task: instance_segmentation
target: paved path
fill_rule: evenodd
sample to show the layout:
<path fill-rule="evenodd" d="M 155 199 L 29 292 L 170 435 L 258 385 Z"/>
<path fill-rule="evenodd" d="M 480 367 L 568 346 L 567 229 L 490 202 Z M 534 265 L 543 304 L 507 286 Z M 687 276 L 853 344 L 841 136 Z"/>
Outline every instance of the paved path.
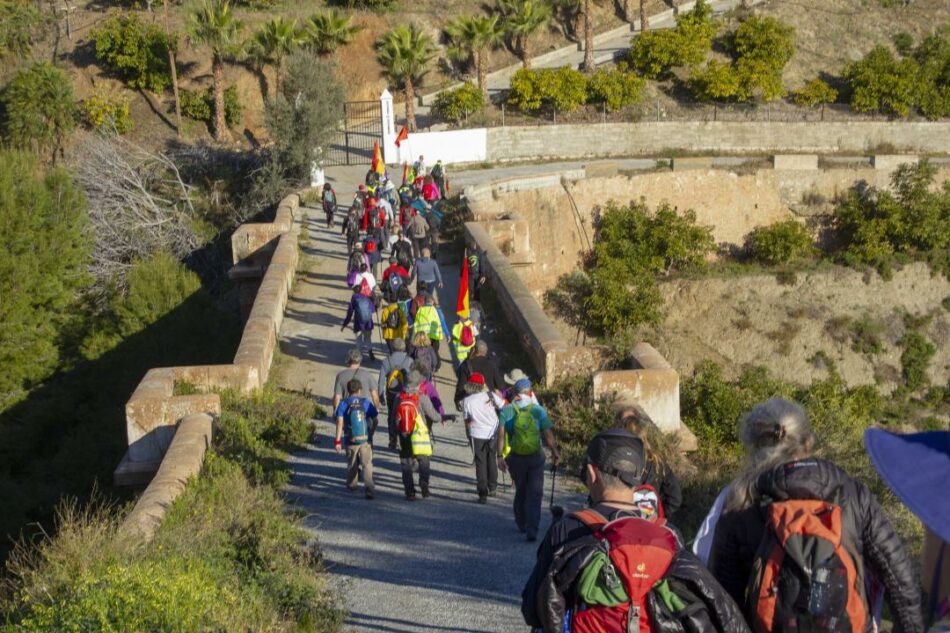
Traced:
<path fill-rule="evenodd" d="M 333 452 L 331 422 L 327 418 L 318 421 L 318 442 L 293 457 L 294 476 L 288 493 L 308 515 L 306 524 L 319 538 L 331 575 L 345 597 L 351 615 L 347 625 L 356 631 L 404 632 L 525 631 L 519 610 L 521 588 L 533 564 L 535 548 L 515 528 L 510 507 L 511 493 L 508 489 L 484 506 L 477 504 L 471 456 L 462 425 L 448 423 L 435 429 L 437 442 L 433 461 L 432 498 L 411 503 L 404 500 L 397 455 L 381 446 L 374 459 L 378 495 L 372 502 L 344 490 L 344 460 Z M 335 375 L 352 343 L 352 331 L 339 332 L 350 293 L 343 282 L 346 246 L 337 229 L 325 229 L 321 211 L 313 209 L 304 221 L 310 239 L 303 244 L 304 263 L 281 330 L 281 348 L 287 357 L 281 372 L 284 387 L 311 392 L 327 409 Z M 436 381 L 448 412 L 455 412 L 451 402 L 455 383 L 447 346 L 443 344 L 443 367 Z M 349 169 L 332 170 L 329 174 L 342 201 L 348 199 L 364 169 Z M 441 297 L 442 306 L 454 306 L 457 289 L 457 267 L 454 262 L 442 265 L 447 284 Z M 577 503 L 581 500 L 559 490 L 554 503 Z M 545 510 L 541 530 L 547 530 L 548 515 Z M 376 373 L 379 363 L 368 364 Z"/>

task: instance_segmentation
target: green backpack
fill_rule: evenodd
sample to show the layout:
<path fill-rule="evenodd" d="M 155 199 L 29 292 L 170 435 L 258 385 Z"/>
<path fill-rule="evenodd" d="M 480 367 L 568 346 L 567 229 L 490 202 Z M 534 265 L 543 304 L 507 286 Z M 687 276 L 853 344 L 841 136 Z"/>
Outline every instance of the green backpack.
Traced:
<path fill-rule="evenodd" d="M 513 428 L 509 444 L 512 452 L 518 455 L 534 455 L 541 449 L 541 440 L 540 425 L 533 415 L 534 403 L 526 407 L 519 409 L 515 404 L 516 414 L 513 424 Z"/>

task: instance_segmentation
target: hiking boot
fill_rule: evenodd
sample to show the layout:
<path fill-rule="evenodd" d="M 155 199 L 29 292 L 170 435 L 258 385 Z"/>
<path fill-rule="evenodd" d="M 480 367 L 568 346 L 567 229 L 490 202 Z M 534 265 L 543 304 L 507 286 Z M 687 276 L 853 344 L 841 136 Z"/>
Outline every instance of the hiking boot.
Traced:
<path fill-rule="evenodd" d="M 528 542 L 534 542 L 538 539 L 536 533 L 532 532 L 528 532 L 526 536 L 527 543 Z"/>
<path fill-rule="evenodd" d="M 428 498 L 430 495 L 430 491 L 427 489 L 423 489 L 421 492 L 421 496 L 424 498 Z"/>
<path fill-rule="evenodd" d="M 487 504 L 487 496 L 479 496 L 478 499 L 478 503 L 481 504 Z"/>
<path fill-rule="evenodd" d="M 377 359 L 373 351 L 370 351 L 369 354 L 369 358 L 371 362 L 375 362 Z"/>
<path fill-rule="evenodd" d="M 389 441 L 389 445 L 388 446 L 390 450 L 398 450 L 397 447 L 397 440 L 393 439 Z"/>
<path fill-rule="evenodd" d="M 347 488 L 348 492 L 352 493 L 357 492 L 358 488 L 358 486 L 347 486 Z"/>
<path fill-rule="evenodd" d="M 414 494 L 410 494 L 412 495 L 406 495 L 405 497 L 407 501 L 415 501 L 416 499 L 416 495 Z"/>
<path fill-rule="evenodd" d="M 374 495 L 373 491 L 366 490 L 365 497 L 368 501 L 374 499 Z"/>
<path fill-rule="evenodd" d="M 489 497 L 496 497 L 497 495 L 497 490 L 493 488 L 494 489 L 489 489 L 488 494 Z"/>

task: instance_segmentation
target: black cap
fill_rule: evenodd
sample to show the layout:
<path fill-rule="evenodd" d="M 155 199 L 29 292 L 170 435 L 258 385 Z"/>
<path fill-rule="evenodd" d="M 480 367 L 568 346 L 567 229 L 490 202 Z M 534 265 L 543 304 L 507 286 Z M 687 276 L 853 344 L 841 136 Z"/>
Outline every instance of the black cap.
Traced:
<path fill-rule="evenodd" d="M 643 483 L 642 479 L 645 471 L 645 460 L 643 444 L 641 440 L 631 432 L 621 429 L 613 429 L 599 432 L 588 445 L 585 464 L 582 466 L 581 479 L 586 481 L 586 464 L 593 464 L 600 472 L 617 477 L 630 487 L 638 486 Z"/>

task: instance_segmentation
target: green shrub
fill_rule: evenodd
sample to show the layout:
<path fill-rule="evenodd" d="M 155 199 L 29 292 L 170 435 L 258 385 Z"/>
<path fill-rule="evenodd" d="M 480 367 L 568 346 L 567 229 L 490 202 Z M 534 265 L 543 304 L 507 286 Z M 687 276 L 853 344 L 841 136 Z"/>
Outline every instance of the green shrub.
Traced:
<path fill-rule="evenodd" d="M 677 18 L 677 25 L 674 29 L 654 30 L 639 34 L 633 43 L 629 56 L 632 67 L 643 76 L 652 79 L 664 78 L 674 66 L 696 66 L 702 63 L 710 51 L 717 27 L 712 18 L 712 9 L 705 1 L 699 0 L 691 11 L 681 14 Z"/>
<path fill-rule="evenodd" d="M 111 95 L 100 92 L 80 102 L 80 108 L 86 122 L 90 127 L 100 130 L 114 130 L 121 135 L 131 131 L 133 124 L 129 107 L 129 98 Z"/>
<path fill-rule="evenodd" d="M 13 0 L 1 0 L 0 5 L 0 59 L 8 55 L 23 58 L 27 57 L 31 51 L 34 44 L 43 37 L 51 21 L 48 17 L 43 14 L 38 7 L 32 4 Z"/>
<path fill-rule="evenodd" d="M 741 92 L 741 78 L 734 68 L 730 63 L 717 60 L 711 60 L 703 67 L 694 69 L 689 77 L 688 84 L 694 98 L 700 101 L 730 101 L 739 99 Z"/>
<path fill-rule="evenodd" d="M 190 118 L 207 123 L 210 127 L 213 123 L 214 103 L 213 87 L 209 87 L 203 92 L 184 89 L 180 90 L 180 102 L 182 114 Z M 228 86 L 224 92 L 225 121 L 229 127 L 237 126 L 241 121 L 243 109 L 238 98 L 236 86 Z"/>
<path fill-rule="evenodd" d="M 764 17 L 752 16 L 741 23 L 732 36 L 732 47 L 739 60 L 747 60 L 760 63 L 762 68 L 779 74 L 794 54 L 794 28 L 772 17 Z"/>
<path fill-rule="evenodd" d="M 558 112 L 573 112 L 587 101 L 587 79 L 584 74 L 570 67 L 563 67 L 556 69 L 519 69 L 512 78 L 508 100 L 509 104 L 524 112 L 537 112 L 543 109 L 552 109 Z"/>
<path fill-rule="evenodd" d="M 627 71 L 625 64 L 621 63 L 618 67 L 597 69 L 588 79 L 588 102 L 604 104 L 608 111 L 615 112 L 626 106 L 638 103 L 642 100 L 642 92 L 645 81 L 632 72 Z"/>
<path fill-rule="evenodd" d="M 905 56 L 911 53 L 913 48 L 914 40 L 912 35 L 905 31 L 901 31 L 892 35 L 891 39 L 898 53 Z"/>
<path fill-rule="evenodd" d="M 860 318 L 851 323 L 851 348 L 854 352 L 872 355 L 883 352 L 884 347 L 882 339 L 886 331 L 886 327 L 884 323 L 865 314 Z"/>
<path fill-rule="evenodd" d="M 808 82 L 808 83 L 793 95 L 793 102 L 799 105 L 812 106 L 821 105 L 834 102 L 837 98 L 838 92 L 821 79 L 815 78 Z"/>
<path fill-rule="evenodd" d="M 908 115 L 915 104 L 919 69 L 917 62 L 910 58 L 896 59 L 889 49 L 879 44 L 861 59 L 846 66 L 843 75 L 849 86 L 851 106 L 859 112 L 876 112 L 903 117 Z"/>
<path fill-rule="evenodd" d="M 936 353 L 936 347 L 923 335 L 918 332 L 911 331 L 905 334 L 898 343 L 904 348 L 900 360 L 906 388 L 911 394 L 930 386 L 928 368 L 930 361 Z"/>
<path fill-rule="evenodd" d="M 71 327 L 80 292 L 90 281 L 87 271 L 91 253 L 85 195 L 64 170 L 55 169 L 45 174 L 32 154 L 2 148 L 0 155 L 0 222 L 0 373 L 0 412 L 23 397 L 31 388 L 51 374 L 59 365 L 61 336 Z"/>
<path fill-rule="evenodd" d="M 95 44 L 96 58 L 123 79 L 128 86 L 137 89 L 147 89 L 157 93 L 163 91 L 171 82 L 168 60 L 168 48 L 175 45 L 175 41 L 170 43 L 162 29 L 156 22 L 145 23 L 136 12 L 127 11 L 113 15 L 96 30 L 92 34 Z"/>
<path fill-rule="evenodd" d="M 433 112 L 442 119 L 459 123 L 469 116 L 481 110 L 484 106 L 483 93 L 471 82 L 466 82 L 460 87 L 451 91 L 443 91 L 437 94 L 433 107 Z"/>
<path fill-rule="evenodd" d="M 932 251 L 945 251 L 950 245 L 950 186 L 935 191 L 931 189 L 936 175 L 935 168 L 925 160 L 917 164 L 903 164 L 892 175 L 892 191 L 873 188 L 865 192 L 852 191 L 834 211 L 834 225 L 844 249 L 843 256 L 847 263 L 858 265 L 887 266 L 895 253 L 921 256 Z"/>
<path fill-rule="evenodd" d="M 770 265 L 786 264 L 793 260 L 805 258 L 813 254 L 815 250 L 812 241 L 812 237 L 806 226 L 800 222 L 791 219 L 766 226 L 758 227 L 749 234 L 746 241 L 746 248 L 750 257 L 759 262 Z"/>
<path fill-rule="evenodd" d="M 20 148 L 51 150 L 53 157 L 59 152 L 66 137 L 75 127 L 75 106 L 71 82 L 64 72 L 49 62 L 37 62 L 28 68 L 18 71 L 3 90 L 2 100 L 6 110 L 6 138 L 11 145 Z"/>
<path fill-rule="evenodd" d="M 916 102 L 920 110 L 927 118 L 934 119 L 950 116 L 950 28 L 945 28 L 926 37 L 913 52 L 913 58 L 918 64 L 919 72 L 916 78 L 917 86 Z"/>

